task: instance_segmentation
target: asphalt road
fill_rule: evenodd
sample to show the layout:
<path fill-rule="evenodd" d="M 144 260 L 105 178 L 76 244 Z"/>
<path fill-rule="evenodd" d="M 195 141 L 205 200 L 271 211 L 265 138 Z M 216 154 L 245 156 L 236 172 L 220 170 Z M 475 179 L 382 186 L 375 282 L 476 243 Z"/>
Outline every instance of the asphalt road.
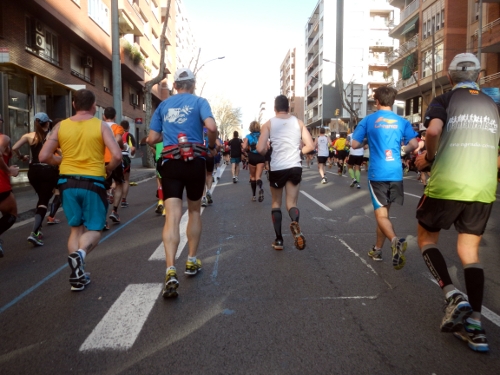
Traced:
<path fill-rule="evenodd" d="M 230 170 L 225 170 L 213 193 L 214 203 L 202 212 L 203 231 L 199 253 L 204 269 L 194 278 L 182 274 L 188 251 L 181 245 L 178 252 L 179 296 L 176 300 L 163 300 L 161 292 L 165 269 L 161 245 L 162 217 L 154 213 L 156 181 L 149 179 L 130 189 L 130 207 L 119 210 L 122 222 L 103 234 L 100 246 L 86 258 L 86 268 L 93 281 L 83 293 L 69 291 L 66 243 L 69 231 L 62 211 L 57 215 L 64 223 L 43 228 L 46 244 L 35 249 L 26 241 L 32 222 L 20 223 L 3 235 L 5 255 L 0 262 L 0 374 L 379 374 L 500 374 L 500 276 L 499 231 L 500 209 L 496 204 L 480 249 L 485 270 L 484 323 L 490 345 L 490 354 L 477 354 L 451 335 L 438 332 L 445 300 L 425 266 L 416 244 L 415 209 L 423 188 L 412 173 L 405 179 L 405 205 L 391 208 L 391 217 L 398 235 L 408 239 L 407 264 L 400 272 L 392 269 L 389 243 L 384 244 L 384 262 L 374 262 L 366 255 L 375 240 L 375 221 L 363 171 L 361 190 L 349 188 L 349 178 L 337 176 L 335 168 L 328 170 L 328 184 L 322 185 L 315 165 L 304 171 L 299 202 L 301 227 L 307 241 L 306 250 L 296 251 L 288 227 L 290 220 L 283 208 L 284 251 L 274 251 L 270 245 L 274 239 L 269 188 L 266 183 L 264 203 L 252 202 L 247 170 L 240 173 L 240 183 L 232 184 Z M 463 273 L 455 250 L 456 234 L 453 229 L 442 233 L 440 245 L 457 286 L 465 292 Z"/>

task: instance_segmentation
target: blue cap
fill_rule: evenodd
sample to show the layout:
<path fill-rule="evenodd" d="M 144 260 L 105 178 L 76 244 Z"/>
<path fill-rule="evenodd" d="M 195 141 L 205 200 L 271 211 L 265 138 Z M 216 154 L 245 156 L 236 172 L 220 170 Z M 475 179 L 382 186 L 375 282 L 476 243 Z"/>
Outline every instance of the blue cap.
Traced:
<path fill-rule="evenodd" d="M 40 113 L 35 114 L 34 118 L 39 120 L 42 123 L 48 122 L 52 122 L 52 121 L 48 116 L 47 114 L 43 112 L 38 112 Z"/>

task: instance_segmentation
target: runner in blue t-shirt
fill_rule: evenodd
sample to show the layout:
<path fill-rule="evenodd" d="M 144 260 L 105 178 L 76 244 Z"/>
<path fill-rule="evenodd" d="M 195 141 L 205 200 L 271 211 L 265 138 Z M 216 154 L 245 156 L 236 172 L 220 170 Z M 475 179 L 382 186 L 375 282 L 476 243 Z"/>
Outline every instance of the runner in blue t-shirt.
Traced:
<path fill-rule="evenodd" d="M 364 118 L 358 125 L 352 137 L 352 145 L 354 149 L 363 147 L 366 138 L 370 151 L 370 162 L 368 172 L 368 183 L 377 222 L 377 241 L 368 255 L 378 262 L 382 260 L 381 250 L 386 237 L 391 240 L 393 266 L 397 271 L 405 265 L 406 260 L 403 254 L 407 246 L 406 238 L 398 239 L 389 218 L 389 211 L 391 203 L 403 204 L 404 199 L 403 182 L 403 173 L 401 165 L 401 152 L 408 153 L 418 146 L 416 135 L 409 121 L 395 114 L 391 110 L 397 93 L 395 89 L 385 86 L 375 89 L 374 96 L 378 111 Z M 401 148 L 402 143 L 409 144 Z"/>

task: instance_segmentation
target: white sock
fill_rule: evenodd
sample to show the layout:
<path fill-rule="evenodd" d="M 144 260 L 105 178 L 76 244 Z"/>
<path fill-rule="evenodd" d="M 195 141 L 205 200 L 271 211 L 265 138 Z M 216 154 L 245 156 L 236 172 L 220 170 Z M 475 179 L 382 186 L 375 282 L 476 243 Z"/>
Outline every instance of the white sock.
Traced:
<path fill-rule="evenodd" d="M 196 256 L 194 257 L 188 257 L 188 261 L 195 263 L 196 263 L 197 258 Z"/>
<path fill-rule="evenodd" d="M 175 266 L 171 266 L 166 269 L 166 273 L 171 270 L 176 271 L 176 267 Z"/>
<path fill-rule="evenodd" d="M 86 256 L 86 254 L 85 250 L 81 249 L 80 249 L 76 252 L 81 256 L 82 260 L 84 260 Z"/>
<path fill-rule="evenodd" d="M 458 293 L 460 292 L 456 289 L 454 289 L 445 294 L 445 299 L 447 299 L 451 297 L 453 295 L 457 293 Z"/>

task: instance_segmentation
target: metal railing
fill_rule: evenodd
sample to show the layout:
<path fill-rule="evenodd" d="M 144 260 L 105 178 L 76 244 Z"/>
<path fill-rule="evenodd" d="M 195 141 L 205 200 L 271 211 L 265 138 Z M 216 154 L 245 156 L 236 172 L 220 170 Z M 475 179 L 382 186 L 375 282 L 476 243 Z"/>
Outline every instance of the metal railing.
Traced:
<path fill-rule="evenodd" d="M 412 14 L 417 10 L 419 9 L 420 4 L 420 0 L 414 0 L 414 1 L 404 8 L 400 15 L 400 25 L 404 21 Z"/>
<path fill-rule="evenodd" d="M 388 55 L 388 63 L 391 63 L 396 60 L 407 55 L 414 49 L 418 46 L 418 40 L 419 34 L 417 34 L 409 40 L 393 51 Z"/>
<path fill-rule="evenodd" d="M 480 84 L 483 84 L 488 83 L 495 80 L 500 79 L 500 72 L 494 74 L 480 78 Z"/>
<path fill-rule="evenodd" d="M 494 26 L 500 25 L 500 18 L 499 18 L 495 20 L 482 27 L 482 33 L 484 33 L 492 30 Z M 478 31 L 477 29 L 474 33 L 474 37 L 478 38 Z"/>
<path fill-rule="evenodd" d="M 402 79 L 397 81 L 394 85 L 394 86 L 398 91 L 411 85 L 416 84 L 417 81 L 415 77 L 418 77 L 418 71 L 415 71 L 410 78 L 406 79 Z"/>

